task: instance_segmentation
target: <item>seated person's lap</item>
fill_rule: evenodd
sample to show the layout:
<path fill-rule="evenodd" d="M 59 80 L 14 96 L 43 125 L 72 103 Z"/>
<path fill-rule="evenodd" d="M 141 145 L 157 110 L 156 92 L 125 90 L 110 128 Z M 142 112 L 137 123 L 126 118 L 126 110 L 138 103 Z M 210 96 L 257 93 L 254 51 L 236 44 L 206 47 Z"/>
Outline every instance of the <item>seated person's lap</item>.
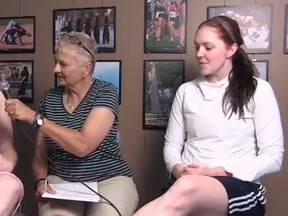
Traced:
<path fill-rule="evenodd" d="M 117 176 L 112 178 L 102 181 L 98 183 L 98 187 L 99 193 L 113 203 L 121 213 L 121 215 L 126 215 L 128 216 L 133 214 L 137 207 L 139 197 L 137 192 L 136 187 L 131 177 Z M 49 202 L 39 204 L 39 216 L 50 216 L 53 211 L 53 214 L 58 214 L 68 216 L 82 216 L 85 211 L 85 216 L 100 215 L 118 216 L 119 215 L 115 209 L 102 198 L 100 203 L 87 203 L 74 201 L 56 200 L 49 200 Z M 58 177 L 54 176 L 48 176 L 48 183 L 53 183 L 66 182 Z"/>

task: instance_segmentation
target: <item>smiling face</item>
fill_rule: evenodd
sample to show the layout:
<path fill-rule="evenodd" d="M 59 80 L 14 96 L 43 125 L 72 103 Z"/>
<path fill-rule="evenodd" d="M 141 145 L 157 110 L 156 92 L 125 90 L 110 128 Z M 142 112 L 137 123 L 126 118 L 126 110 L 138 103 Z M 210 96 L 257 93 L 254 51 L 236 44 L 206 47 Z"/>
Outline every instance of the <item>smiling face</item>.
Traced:
<path fill-rule="evenodd" d="M 228 46 L 222 39 L 220 39 L 218 34 L 215 28 L 207 26 L 203 26 L 197 30 L 194 42 L 195 44 L 195 56 L 198 63 L 201 75 L 206 76 L 207 82 L 216 82 L 223 79 L 228 75 L 232 68 L 232 56 L 237 49 L 235 49 L 237 45 Z"/>

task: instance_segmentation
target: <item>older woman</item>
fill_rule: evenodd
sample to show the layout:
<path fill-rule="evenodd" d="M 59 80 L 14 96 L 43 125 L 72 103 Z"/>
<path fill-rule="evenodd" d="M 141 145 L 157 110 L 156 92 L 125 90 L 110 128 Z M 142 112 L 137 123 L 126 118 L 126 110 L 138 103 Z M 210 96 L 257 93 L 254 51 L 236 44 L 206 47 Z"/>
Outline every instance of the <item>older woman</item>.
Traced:
<path fill-rule="evenodd" d="M 50 199 L 45 202 L 39 202 L 39 216 L 57 215 L 74 216 L 106 215 L 117 216 L 121 214 L 127 216 L 132 215 L 138 204 L 138 194 L 132 178 L 132 173 L 127 164 L 121 155 L 117 138 L 118 116 L 118 94 L 112 84 L 93 79 L 92 75 L 96 58 L 97 45 L 91 37 L 81 32 L 64 33 L 57 43 L 55 49 L 55 56 L 56 64 L 54 70 L 60 84 L 56 87 L 45 92 L 40 103 L 40 107 L 38 112 L 33 111 L 18 100 L 7 100 L 6 109 L 12 119 L 17 119 L 28 122 L 36 127 L 38 131 L 37 140 L 37 147 L 34 158 L 33 167 L 36 182 L 35 187 L 37 196 L 41 196 L 45 191 L 45 183 L 48 179 L 47 193 L 55 193 L 48 184 L 59 182 L 98 182 L 99 193 L 111 202 L 107 203 L 104 199 L 97 203 Z M 49 157 L 48 161 L 41 152 L 45 152 Z"/>
<path fill-rule="evenodd" d="M 0 201 L 1 199 L 0 206 L 0 216 L 10 216 L 14 214 L 19 204 L 22 199 L 24 191 L 23 186 L 21 182 L 12 172 L 16 164 L 17 160 L 17 155 L 14 148 L 13 143 L 13 133 L 12 128 L 11 121 L 8 116 L 4 109 L 5 107 L 5 99 L 1 91 L 0 94 L 0 132 L 1 130 L 0 139 Z"/>

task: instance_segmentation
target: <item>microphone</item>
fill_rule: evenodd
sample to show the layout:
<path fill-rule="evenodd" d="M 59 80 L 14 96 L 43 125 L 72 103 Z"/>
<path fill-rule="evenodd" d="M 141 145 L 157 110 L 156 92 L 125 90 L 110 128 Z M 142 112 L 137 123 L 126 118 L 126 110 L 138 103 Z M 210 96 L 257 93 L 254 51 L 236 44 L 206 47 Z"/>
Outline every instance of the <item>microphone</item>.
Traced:
<path fill-rule="evenodd" d="M 9 99 L 13 98 L 12 97 L 10 91 L 10 85 L 6 79 L 2 77 L 0 79 L 1 79 L 0 84 L 0 92 L 1 90 L 6 100 Z M 22 123 L 21 121 L 17 119 L 16 121 L 22 128 Z"/>
<path fill-rule="evenodd" d="M 2 79 L 1 83 L 0 81 L 0 89 L 2 92 L 5 98 L 8 99 L 12 98 L 10 91 L 10 85 L 5 79 Z"/>

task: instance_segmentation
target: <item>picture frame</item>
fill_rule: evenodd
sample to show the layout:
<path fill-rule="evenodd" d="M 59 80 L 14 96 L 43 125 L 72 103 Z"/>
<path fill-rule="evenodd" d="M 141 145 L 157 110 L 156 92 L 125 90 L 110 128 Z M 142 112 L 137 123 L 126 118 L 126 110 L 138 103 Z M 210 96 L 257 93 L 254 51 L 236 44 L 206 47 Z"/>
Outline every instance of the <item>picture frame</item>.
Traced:
<path fill-rule="evenodd" d="M 111 53 L 116 52 L 116 6 L 110 7 L 102 7 L 84 8 L 62 9 L 57 9 L 53 10 L 53 52 L 56 43 L 60 36 L 64 33 L 72 31 L 84 32 L 92 37 L 96 42 L 98 46 L 98 53 Z"/>
<path fill-rule="evenodd" d="M 284 54 L 288 54 L 288 4 L 286 4 L 285 7 L 285 15 L 284 30 L 284 39 L 283 48 L 283 52 Z"/>
<path fill-rule="evenodd" d="M 20 17 L 0 17 L 0 54 L 3 53 L 9 54 L 10 53 L 35 53 L 35 16 L 24 16 Z"/>
<path fill-rule="evenodd" d="M 25 103 L 32 103 L 33 101 L 33 72 L 34 67 L 33 60 L 10 60 L 8 61 L 0 61 L 0 74 L 1 78 L 6 80 L 9 83 L 10 87 L 10 93 L 12 98 L 16 98 L 20 100 Z"/>
<path fill-rule="evenodd" d="M 263 79 L 264 80 L 268 81 L 269 77 L 269 72 L 268 74 L 269 68 L 269 61 L 267 60 L 254 60 L 256 61 L 252 61 L 256 67 L 259 73 L 259 78 Z"/>
<path fill-rule="evenodd" d="M 268 4 L 258 5 L 228 6 L 207 6 L 207 19 L 211 18 L 215 16 L 222 15 L 227 16 L 237 21 L 244 41 L 243 49 L 248 53 L 261 54 L 267 54 L 271 53 L 272 48 L 272 22 L 273 4 Z"/>
<path fill-rule="evenodd" d="M 97 60 L 95 64 L 93 73 L 92 77 L 96 79 L 98 79 L 102 81 L 108 82 L 114 85 L 119 95 L 119 106 L 121 103 L 121 77 L 122 65 L 122 61 L 120 60 Z M 60 85 L 60 82 L 59 84 L 56 74 L 55 76 L 55 86 Z"/>
<path fill-rule="evenodd" d="M 171 0 L 144 0 L 144 40 L 144 53 L 186 53 L 187 29 L 187 1 L 176 0 L 174 4 Z"/>
<path fill-rule="evenodd" d="M 185 60 L 144 60 L 143 81 L 144 79 L 143 90 L 143 129 L 166 129 L 173 100 L 177 90 L 180 85 L 184 82 L 185 78 Z"/>
<path fill-rule="evenodd" d="M 119 106 L 121 103 L 121 77 L 122 61 L 120 60 L 100 60 L 95 63 L 95 65 L 93 73 L 93 78 L 108 82 L 114 85 L 116 88 L 119 95 Z"/>

